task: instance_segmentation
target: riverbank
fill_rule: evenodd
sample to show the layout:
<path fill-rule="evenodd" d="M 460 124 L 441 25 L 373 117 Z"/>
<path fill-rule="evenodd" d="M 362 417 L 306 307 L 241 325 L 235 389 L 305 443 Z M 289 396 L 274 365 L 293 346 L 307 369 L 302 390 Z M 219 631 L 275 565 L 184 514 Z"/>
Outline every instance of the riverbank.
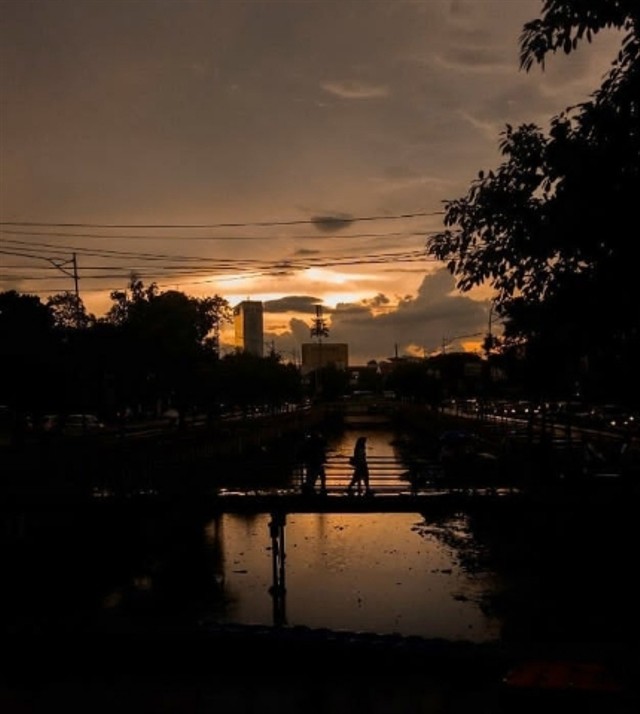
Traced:
<path fill-rule="evenodd" d="M 504 714 L 539 711 L 562 712 L 573 709 L 587 713 L 632 714 L 638 704 L 635 674 L 636 661 L 623 651 L 523 648 L 373 636 L 354 633 L 248 627 L 181 632 L 94 634 L 89 638 L 70 637 L 63 642 L 22 639 L 18 650 L 14 649 L 0 681 L 0 705 L 3 711 L 36 714 L 58 710 L 102 714 L 135 712 L 192 714 L 219 711 L 225 714 L 294 713 L 338 714 L 362 711 L 368 714 L 403 714 L 410 711 L 437 714 Z M 541 671 L 549 677 L 548 683 L 535 678 Z"/>

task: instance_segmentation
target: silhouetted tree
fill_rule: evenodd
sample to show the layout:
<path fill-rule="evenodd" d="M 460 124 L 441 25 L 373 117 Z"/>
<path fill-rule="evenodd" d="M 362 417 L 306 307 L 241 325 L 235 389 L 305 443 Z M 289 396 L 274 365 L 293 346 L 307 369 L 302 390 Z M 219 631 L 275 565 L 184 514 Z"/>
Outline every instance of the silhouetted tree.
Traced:
<path fill-rule="evenodd" d="M 103 322 L 116 328 L 122 357 L 113 365 L 121 375 L 117 381 L 122 385 L 119 401 L 132 402 L 147 409 L 154 409 L 158 403 L 171 404 L 181 410 L 201 401 L 200 379 L 206 372 L 209 392 L 215 383 L 210 370 L 204 369 L 204 363 L 215 358 L 216 333 L 224 323 L 231 321 L 231 309 L 226 300 L 216 295 L 202 299 L 190 297 L 179 291 L 160 292 L 154 283 L 147 287 L 133 275 L 127 289 L 110 293 L 113 303 Z"/>
<path fill-rule="evenodd" d="M 36 295 L 21 294 L 14 290 L 0 292 L 0 347 L 5 351 L 30 344 L 32 349 L 39 345 L 43 339 L 48 339 L 54 326 L 54 319 L 51 311 Z"/>
<path fill-rule="evenodd" d="M 612 370 L 629 375 L 640 354 L 640 309 L 629 306 L 629 292 L 636 279 L 635 245 L 629 230 L 638 225 L 635 205 L 640 194 L 640 6 L 635 0 L 545 0 L 541 18 L 526 24 L 521 37 L 521 66 L 528 72 L 535 62 L 543 65 L 546 55 L 560 50 L 568 53 L 603 28 L 614 27 L 623 31 L 621 50 L 599 89 L 585 102 L 552 118 L 548 135 L 533 124 L 505 128 L 499 145 L 505 160 L 496 170 L 480 171 L 465 197 L 446 202 L 445 220 L 446 230 L 427 240 L 427 252 L 445 261 L 463 292 L 486 282 L 496 291 L 496 312 L 506 320 L 506 347 L 525 340 L 531 355 L 545 353 L 545 363 L 560 355 L 566 360 L 565 389 L 572 387 L 584 366 L 602 390 L 605 381 L 611 391 L 621 390 L 611 379 Z"/>
<path fill-rule="evenodd" d="M 417 362 L 410 362 L 399 364 L 387 378 L 387 387 L 395 391 L 400 398 L 406 401 L 421 403 L 437 404 L 441 401 L 443 393 L 442 384 L 439 373 L 425 359 Z"/>
<path fill-rule="evenodd" d="M 56 327 L 63 330 L 86 328 L 95 323 L 96 319 L 94 315 L 87 312 L 85 305 L 81 298 L 74 293 L 67 291 L 50 296 L 47 301 L 47 306 L 51 312 Z"/>
<path fill-rule="evenodd" d="M 286 401 L 295 402 L 299 401 L 301 396 L 301 385 L 299 371 L 292 365 L 282 363 L 277 355 L 268 357 L 259 357 L 246 352 L 237 352 L 226 356 L 219 362 L 220 372 L 220 389 L 223 402 L 228 405 L 234 405 L 246 411 L 250 406 L 277 407 Z"/>
<path fill-rule="evenodd" d="M 339 368 L 334 364 L 330 363 L 313 371 L 310 375 L 313 396 L 324 401 L 333 401 L 338 399 L 348 391 L 349 383 L 349 377 L 347 371 Z"/>
<path fill-rule="evenodd" d="M 51 379 L 52 353 L 55 343 L 53 314 L 38 296 L 21 294 L 14 290 L 0 293 L 0 403 L 9 405 L 20 412 L 38 410 L 47 398 L 47 386 Z"/>

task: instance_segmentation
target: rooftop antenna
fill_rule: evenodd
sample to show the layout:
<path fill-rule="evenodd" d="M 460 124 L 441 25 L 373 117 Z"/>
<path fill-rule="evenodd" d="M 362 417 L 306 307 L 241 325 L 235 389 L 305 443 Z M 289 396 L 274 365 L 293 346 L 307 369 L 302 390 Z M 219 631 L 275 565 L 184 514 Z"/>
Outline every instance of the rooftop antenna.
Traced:
<path fill-rule="evenodd" d="M 315 306 L 316 316 L 312 322 L 312 326 L 310 331 L 311 337 L 316 337 L 320 345 L 323 337 L 328 337 L 329 333 L 326 323 L 322 315 L 322 306 L 318 304 Z"/>
<path fill-rule="evenodd" d="M 322 337 L 328 337 L 329 332 L 322 314 L 322 306 L 318 303 L 315 307 L 316 314 L 315 318 L 312 322 L 312 326 L 310 331 L 311 337 L 317 338 L 318 345 L 317 362 L 317 368 L 315 372 L 315 390 L 317 395 L 321 394 L 322 388 L 320 381 L 320 370 L 322 367 Z"/>

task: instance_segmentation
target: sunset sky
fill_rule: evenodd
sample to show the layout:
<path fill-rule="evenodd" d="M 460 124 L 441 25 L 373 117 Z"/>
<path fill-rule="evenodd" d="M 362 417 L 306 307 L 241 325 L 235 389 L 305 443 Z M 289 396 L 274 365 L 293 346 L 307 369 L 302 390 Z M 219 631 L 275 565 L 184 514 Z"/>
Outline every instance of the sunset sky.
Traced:
<path fill-rule="evenodd" d="M 266 340 L 290 360 L 308 340 L 316 303 L 322 304 L 331 342 L 348 342 L 351 364 L 398 355 L 423 355 L 480 343 L 488 328 L 489 292 L 461 296 L 441 264 L 424 258 L 425 237 L 442 228 L 443 201 L 463 195 L 479 171 L 499 165 L 498 138 L 505 125 L 532 122 L 546 129 L 553 115 L 584 99 L 597 87 L 619 48 L 619 35 L 605 32 L 569 56 L 557 56 L 527 74 L 518 69 L 518 39 L 524 23 L 539 16 L 541 0 L 0 0 L 0 290 L 14 289 L 43 297 L 73 288 L 71 257 L 76 254 L 81 295 L 89 311 L 101 317 L 110 306 L 109 291 L 124 288 L 133 270 L 146 282 L 200 297 L 217 293 L 234 305 L 245 298 L 265 302 Z"/>

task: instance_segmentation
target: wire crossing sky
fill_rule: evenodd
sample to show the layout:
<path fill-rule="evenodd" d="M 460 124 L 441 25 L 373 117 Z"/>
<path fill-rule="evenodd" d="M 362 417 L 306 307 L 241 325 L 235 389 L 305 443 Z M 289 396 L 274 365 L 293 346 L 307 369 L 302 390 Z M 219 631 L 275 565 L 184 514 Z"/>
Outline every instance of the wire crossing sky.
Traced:
<path fill-rule="evenodd" d="M 265 302 L 266 341 L 288 354 L 307 341 L 316 305 L 322 303 L 332 341 L 348 343 L 353 364 L 400 354 L 422 355 L 440 349 L 445 337 L 486 332 L 491 296 L 484 290 L 461 296 L 441 264 L 423 255 L 426 238 L 441 230 L 445 201 L 462 196 L 479 172 L 499 165 L 499 137 L 506 124 L 535 123 L 546 129 L 552 116 L 590 96 L 614 58 L 620 41 L 616 33 L 600 33 L 593 43 L 570 55 L 552 57 L 544 71 L 520 72 L 518 39 L 524 23 L 540 16 L 540 0 L 229 0 L 126 2 L 119 0 L 0 0 L 0 287 L 47 297 L 74 286 L 60 266 L 75 258 L 80 292 L 89 310 L 100 317 L 110 308 L 110 291 L 124 289 L 132 275 L 198 297 L 217 294 L 234 304 L 249 297 Z"/>

